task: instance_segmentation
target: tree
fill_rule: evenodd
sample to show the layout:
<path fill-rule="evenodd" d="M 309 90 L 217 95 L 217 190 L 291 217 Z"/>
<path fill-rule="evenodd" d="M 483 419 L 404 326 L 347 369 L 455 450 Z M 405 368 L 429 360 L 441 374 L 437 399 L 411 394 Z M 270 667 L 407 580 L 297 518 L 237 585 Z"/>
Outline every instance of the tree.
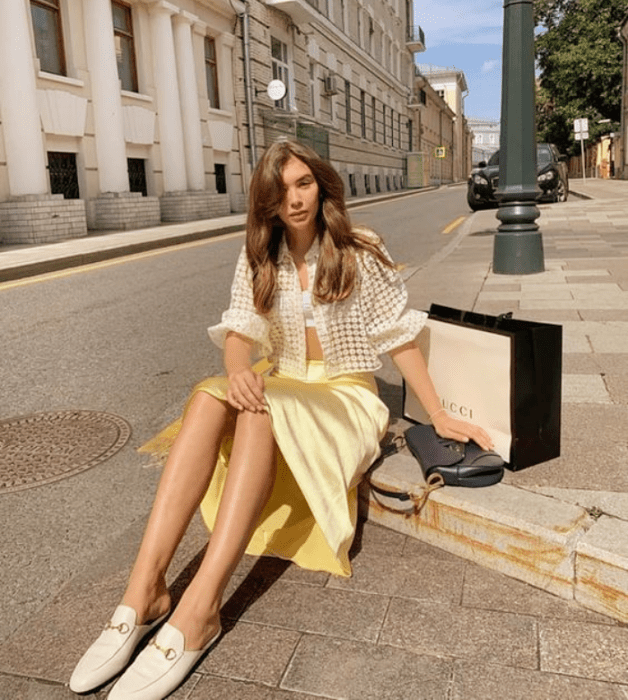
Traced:
<path fill-rule="evenodd" d="M 622 65 L 622 45 L 617 32 L 628 11 L 626 0 L 536 0 L 535 13 L 537 21 L 545 29 L 536 36 L 537 66 L 540 72 L 539 87 L 537 91 L 537 123 L 538 139 L 555 143 L 562 152 L 577 152 L 577 145 L 572 134 L 574 118 L 589 118 L 590 138 L 594 139 L 602 134 L 619 129 L 621 113 Z M 611 121 L 599 124 L 603 120 Z"/>

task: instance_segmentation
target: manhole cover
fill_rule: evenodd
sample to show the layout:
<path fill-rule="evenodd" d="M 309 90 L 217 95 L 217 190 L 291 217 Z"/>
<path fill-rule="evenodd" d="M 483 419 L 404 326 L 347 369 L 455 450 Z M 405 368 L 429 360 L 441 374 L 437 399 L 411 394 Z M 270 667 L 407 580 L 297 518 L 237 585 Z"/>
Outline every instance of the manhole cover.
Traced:
<path fill-rule="evenodd" d="M 38 413 L 0 421 L 0 492 L 11 492 L 25 489 L 56 481 L 86 470 L 106 460 L 117 452 L 125 445 L 131 434 L 131 428 L 124 419 L 108 413 L 88 411 L 64 411 L 49 413 Z"/>

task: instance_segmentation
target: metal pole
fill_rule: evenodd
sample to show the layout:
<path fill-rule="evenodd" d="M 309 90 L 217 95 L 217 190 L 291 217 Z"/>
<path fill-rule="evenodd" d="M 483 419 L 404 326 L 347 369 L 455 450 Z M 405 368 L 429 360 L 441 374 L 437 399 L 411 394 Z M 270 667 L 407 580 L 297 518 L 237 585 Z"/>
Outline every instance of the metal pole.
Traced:
<path fill-rule="evenodd" d="M 248 124 L 249 142 L 251 158 L 251 166 L 253 170 L 257 164 L 256 151 L 255 129 L 253 107 L 253 86 L 251 70 L 250 45 L 249 16 L 249 3 L 245 1 L 245 8 L 242 15 L 243 35 L 244 71 L 246 104 Z"/>
<path fill-rule="evenodd" d="M 498 219 L 502 222 L 494 239 L 493 272 L 500 274 L 530 274 L 544 271 L 544 262 L 542 236 L 535 221 L 541 214 L 535 202 L 538 191 L 536 176 L 534 45 L 533 0 L 504 0 L 504 25 L 499 187 L 496 193 L 499 201 Z"/>
<path fill-rule="evenodd" d="M 580 134 L 581 152 L 582 163 L 583 181 L 586 181 L 586 170 L 585 157 L 584 144 L 583 133 L 581 132 Z"/>

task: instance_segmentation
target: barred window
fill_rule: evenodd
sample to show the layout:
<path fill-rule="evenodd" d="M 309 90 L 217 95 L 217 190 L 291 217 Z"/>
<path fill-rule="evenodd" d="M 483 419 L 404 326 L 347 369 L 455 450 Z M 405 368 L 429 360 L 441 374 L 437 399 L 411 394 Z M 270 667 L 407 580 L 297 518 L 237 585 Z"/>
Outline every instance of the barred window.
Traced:
<path fill-rule="evenodd" d="M 112 0 L 112 7 L 115 48 L 119 77 L 123 91 L 138 92 L 138 86 L 131 7 L 116 0 Z"/>
<path fill-rule="evenodd" d="M 367 139 L 366 112 L 366 96 L 365 91 L 361 90 L 360 93 L 360 105 L 361 127 L 361 132 L 362 138 Z"/>
<path fill-rule="evenodd" d="M 58 75 L 66 75 L 66 67 L 63 43 L 61 20 L 61 14 L 58 0 L 31 0 L 30 7 L 35 41 L 36 55 L 40 62 L 41 70 Z"/>
<path fill-rule="evenodd" d="M 351 86 L 349 81 L 345 80 L 345 111 L 346 131 L 347 135 L 351 133 Z"/>
<path fill-rule="evenodd" d="M 218 72 L 216 47 L 214 38 L 207 36 L 205 38 L 205 61 L 208 98 L 210 106 L 215 109 L 220 109 L 220 103 L 218 83 Z"/>

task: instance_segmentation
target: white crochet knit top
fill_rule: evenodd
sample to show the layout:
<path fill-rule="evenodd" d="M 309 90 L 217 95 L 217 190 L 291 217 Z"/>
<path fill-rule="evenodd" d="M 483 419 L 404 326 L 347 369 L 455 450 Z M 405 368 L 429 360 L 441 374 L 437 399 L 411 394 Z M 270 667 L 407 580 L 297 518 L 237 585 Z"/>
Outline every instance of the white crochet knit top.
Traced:
<path fill-rule="evenodd" d="M 353 292 L 343 301 L 322 304 L 312 297 L 312 314 L 323 352 L 326 376 L 332 377 L 347 373 L 375 371 L 382 366 L 378 356 L 413 340 L 425 324 L 427 313 L 406 308 L 408 296 L 404 283 L 397 271 L 384 265 L 373 255 L 364 252 L 358 254 L 358 275 Z M 221 323 L 207 329 L 212 341 L 222 349 L 228 331 L 234 331 L 252 340 L 259 355 L 266 355 L 278 371 L 299 378 L 306 378 L 306 352 L 305 321 L 301 287 L 296 266 L 284 238 L 281 244 L 278 259 L 277 289 L 273 307 L 267 315 L 260 315 L 253 306 L 252 273 L 244 247 L 239 256 L 231 289 L 230 307 L 223 313 Z M 319 254 L 319 243 L 316 239 L 305 257 L 311 292 Z M 372 237 L 386 256 L 391 259 L 379 238 L 371 230 L 360 227 L 354 230 Z"/>

